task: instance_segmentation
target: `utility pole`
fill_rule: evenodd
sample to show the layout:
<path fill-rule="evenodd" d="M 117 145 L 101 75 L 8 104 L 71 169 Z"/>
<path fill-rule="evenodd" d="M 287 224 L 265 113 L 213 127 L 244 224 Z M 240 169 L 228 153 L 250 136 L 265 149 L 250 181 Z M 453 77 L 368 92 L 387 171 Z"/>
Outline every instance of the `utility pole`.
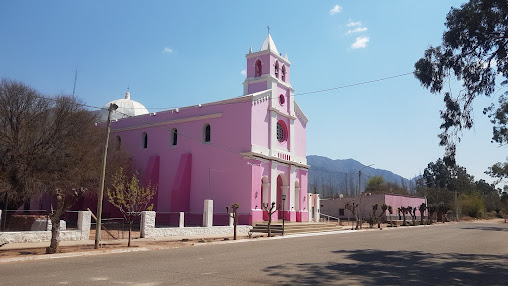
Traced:
<path fill-rule="evenodd" d="M 358 194 L 360 197 L 360 201 L 358 205 L 358 216 L 360 220 L 362 219 L 361 216 L 361 204 L 362 200 L 361 191 L 361 171 L 365 168 L 373 166 L 375 164 L 370 164 L 370 165 L 362 167 L 359 171 L 358 174 Z"/>
<path fill-rule="evenodd" d="M 111 103 L 108 110 L 107 126 L 105 146 L 103 153 L 102 164 L 102 171 L 98 198 L 97 211 L 96 229 L 95 240 L 95 249 L 98 249 L 101 237 L 101 228 L 102 206 L 103 202 L 104 184 L 105 180 L 106 162 L 110 131 L 111 113 L 119 107 L 115 103 Z"/>

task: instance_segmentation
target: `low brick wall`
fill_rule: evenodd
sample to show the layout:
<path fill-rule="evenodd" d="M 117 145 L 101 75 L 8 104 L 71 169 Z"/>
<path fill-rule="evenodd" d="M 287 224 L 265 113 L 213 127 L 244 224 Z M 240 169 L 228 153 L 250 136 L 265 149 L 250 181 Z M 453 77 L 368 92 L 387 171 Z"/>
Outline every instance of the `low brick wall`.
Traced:
<path fill-rule="evenodd" d="M 5 243 L 16 243 L 47 242 L 51 241 L 51 231 L 22 231 L 18 232 L 0 232 L 0 244 Z M 78 217 L 78 230 L 66 231 L 60 231 L 60 240 L 62 241 L 89 240 L 91 221 L 91 212 L 85 211 L 80 211 Z"/>
<path fill-rule="evenodd" d="M 215 226 L 211 227 L 188 227 L 180 228 L 176 227 L 172 228 L 155 228 L 149 229 L 145 231 L 145 237 L 153 238 L 158 237 L 186 236 L 199 235 L 223 235 L 228 236 L 233 235 L 233 227 L 227 226 Z M 247 235 L 252 227 L 245 225 L 238 225 L 237 228 L 237 235 Z"/>
<path fill-rule="evenodd" d="M 158 237 L 185 236 L 200 235 L 232 235 L 234 230 L 233 231 L 233 226 L 222 226 L 200 227 L 185 227 L 155 228 L 155 212 L 151 211 L 142 212 L 141 223 L 141 236 L 153 238 Z M 250 230 L 253 227 L 249 225 L 237 225 L 237 235 L 247 235 Z"/>

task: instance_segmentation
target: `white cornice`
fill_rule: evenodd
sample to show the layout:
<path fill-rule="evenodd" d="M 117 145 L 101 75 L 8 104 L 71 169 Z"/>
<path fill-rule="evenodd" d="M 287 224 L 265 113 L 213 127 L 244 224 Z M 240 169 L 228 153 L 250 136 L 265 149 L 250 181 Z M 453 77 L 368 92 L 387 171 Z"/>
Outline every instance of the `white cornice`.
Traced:
<path fill-rule="evenodd" d="M 245 153 L 241 153 L 241 155 L 248 158 L 252 158 L 252 157 L 265 159 L 284 164 L 289 165 L 293 165 L 302 168 L 308 169 L 311 167 L 310 166 L 305 164 L 301 164 L 296 162 L 286 160 L 276 157 L 266 155 L 253 152 L 243 152 Z"/>
<path fill-rule="evenodd" d="M 249 58 L 258 57 L 266 54 L 270 54 L 274 55 L 277 59 L 278 60 L 285 63 L 286 65 L 290 66 L 291 64 L 289 60 L 287 59 L 286 59 L 280 55 L 268 50 L 265 50 L 256 52 L 246 54 L 246 58 L 249 59 Z"/>
<path fill-rule="evenodd" d="M 290 119 L 296 119 L 296 117 L 290 115 L 282 112 L 275 108 L 271 107 L 269 107 L 268 110 L 271 111 L 272 111 L 280 115 Z"/>
<path fill-rule="evenodd" d="M 303 112 L 299 107 L 296 102 L 297 101 L 294 101 L 295 111 L 295 112 L 297 116 L 298 117 L 302 120 L 303 120 L 305 124 L 308 123 L 309 120 L 308 119 Z"/>
<path fill-rule="evenodd" d="M 283 86 L 287 88 L 292 92 L 295 92 L 290 83 L 286 82 L 285 82 L 275 77 L 271 74 L 265 74 L 259 77 L 252 77 L 246 78 L 243 84 L 248 84 L 261 82 L 271 80 L 271 81 L 275 81 Z"/>
<path fill-rule="evenodd" d="M 111 132 L 118 132 L 132 130 L 151 127 L 181 123 L 189 122 L 193 121 L 204 120 L 222 117 L 222 113 L 215 113 L 213 114 L 184 118 L 172 120 L 158 122 L 150 123 L 134 126 L 116 129 L 112 128 Z"/>

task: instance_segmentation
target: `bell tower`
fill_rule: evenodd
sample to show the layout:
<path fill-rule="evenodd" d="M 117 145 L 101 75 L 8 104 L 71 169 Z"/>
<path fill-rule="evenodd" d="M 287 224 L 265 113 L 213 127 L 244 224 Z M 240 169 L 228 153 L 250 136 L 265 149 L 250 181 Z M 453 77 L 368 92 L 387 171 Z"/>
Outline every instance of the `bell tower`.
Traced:
<path fill-rule="evenodd" d="M 290 63 L 286 54 L 284 57 L 278 50 L 270 34 L 268 34 L 258 52 L 253 52 L 251 47 L 246 57 L 247 61 L 247 77 L 244 82 L 244 95 L 255 94 L 259 92 L 270 92 L 268 107 L 268 111 L 270 115 L 268 148 L 270 149 L 270 155 L 290 161 L 295 149 L 294 134 L 295 107 L 293 99 L 294 97 L 294 90 L 290 83 Z"/>
<path fill-rule="evenodd" d="M 287 56 L 283 57 L 278 51 L 274 42 L 270 34 L 268 34 L 262 45 L 261 49 L 257 52 L 253 52 L 251 47 L 246 57 L 247 61 L 247 77 L 243 84 L 244 84 L 244 95 L 266 90 L 272 88 L 274 84 L 284 87 L 288 90 L 292 90 L 290 82 L 290 63 Z"/>

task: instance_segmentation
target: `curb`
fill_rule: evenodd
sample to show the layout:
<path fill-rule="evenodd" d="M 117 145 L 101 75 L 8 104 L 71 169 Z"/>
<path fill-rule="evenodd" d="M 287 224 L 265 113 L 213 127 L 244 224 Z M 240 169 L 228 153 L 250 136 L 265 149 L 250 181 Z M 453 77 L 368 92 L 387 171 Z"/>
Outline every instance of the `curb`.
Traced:
<path fill-rule="evenodd" d="M 221 241 L 198 243 L 194 243 L 193 246 L 199 246 L 216 245 L 238 243 L 253 242 L 262 241 L 273 240 L 294 238 L 303 237 L 319 236 L 346 233 L 356 233 L 363 232 L 381 230 L 376 228 L 371 229 L 366 227 L 365 229 L 353 230 L 349 229 L 345 229 L 334 231 L 305 233 L 271 237 L 262 237 L 254 239 L 245 239 L 237 240 Z M 445 225 L 447 224 L 434 224 L 430 225 L 422 225 L 407 227 L 393 227 L 380 229 L 383 230 L 394 230 L 411 229 L 421 227 L 427 227 Z"/>
<path fill-rule="evenodd" d="M 19 257 L 0 259 L 0 263 L 4 263 L 22 261 L 32 261 L 41 260 L 54 259 L 74 257 L 91 256 L 120 253 L 125 253 L 143 251 L 148 251 L 148 248 L 142 247 L 143 248 L 125 249 L 102 250 L 98 251 L 78 252 L 61 253 L 55 254 L 41 255 L 37 255 L 26 257 Z"/>

